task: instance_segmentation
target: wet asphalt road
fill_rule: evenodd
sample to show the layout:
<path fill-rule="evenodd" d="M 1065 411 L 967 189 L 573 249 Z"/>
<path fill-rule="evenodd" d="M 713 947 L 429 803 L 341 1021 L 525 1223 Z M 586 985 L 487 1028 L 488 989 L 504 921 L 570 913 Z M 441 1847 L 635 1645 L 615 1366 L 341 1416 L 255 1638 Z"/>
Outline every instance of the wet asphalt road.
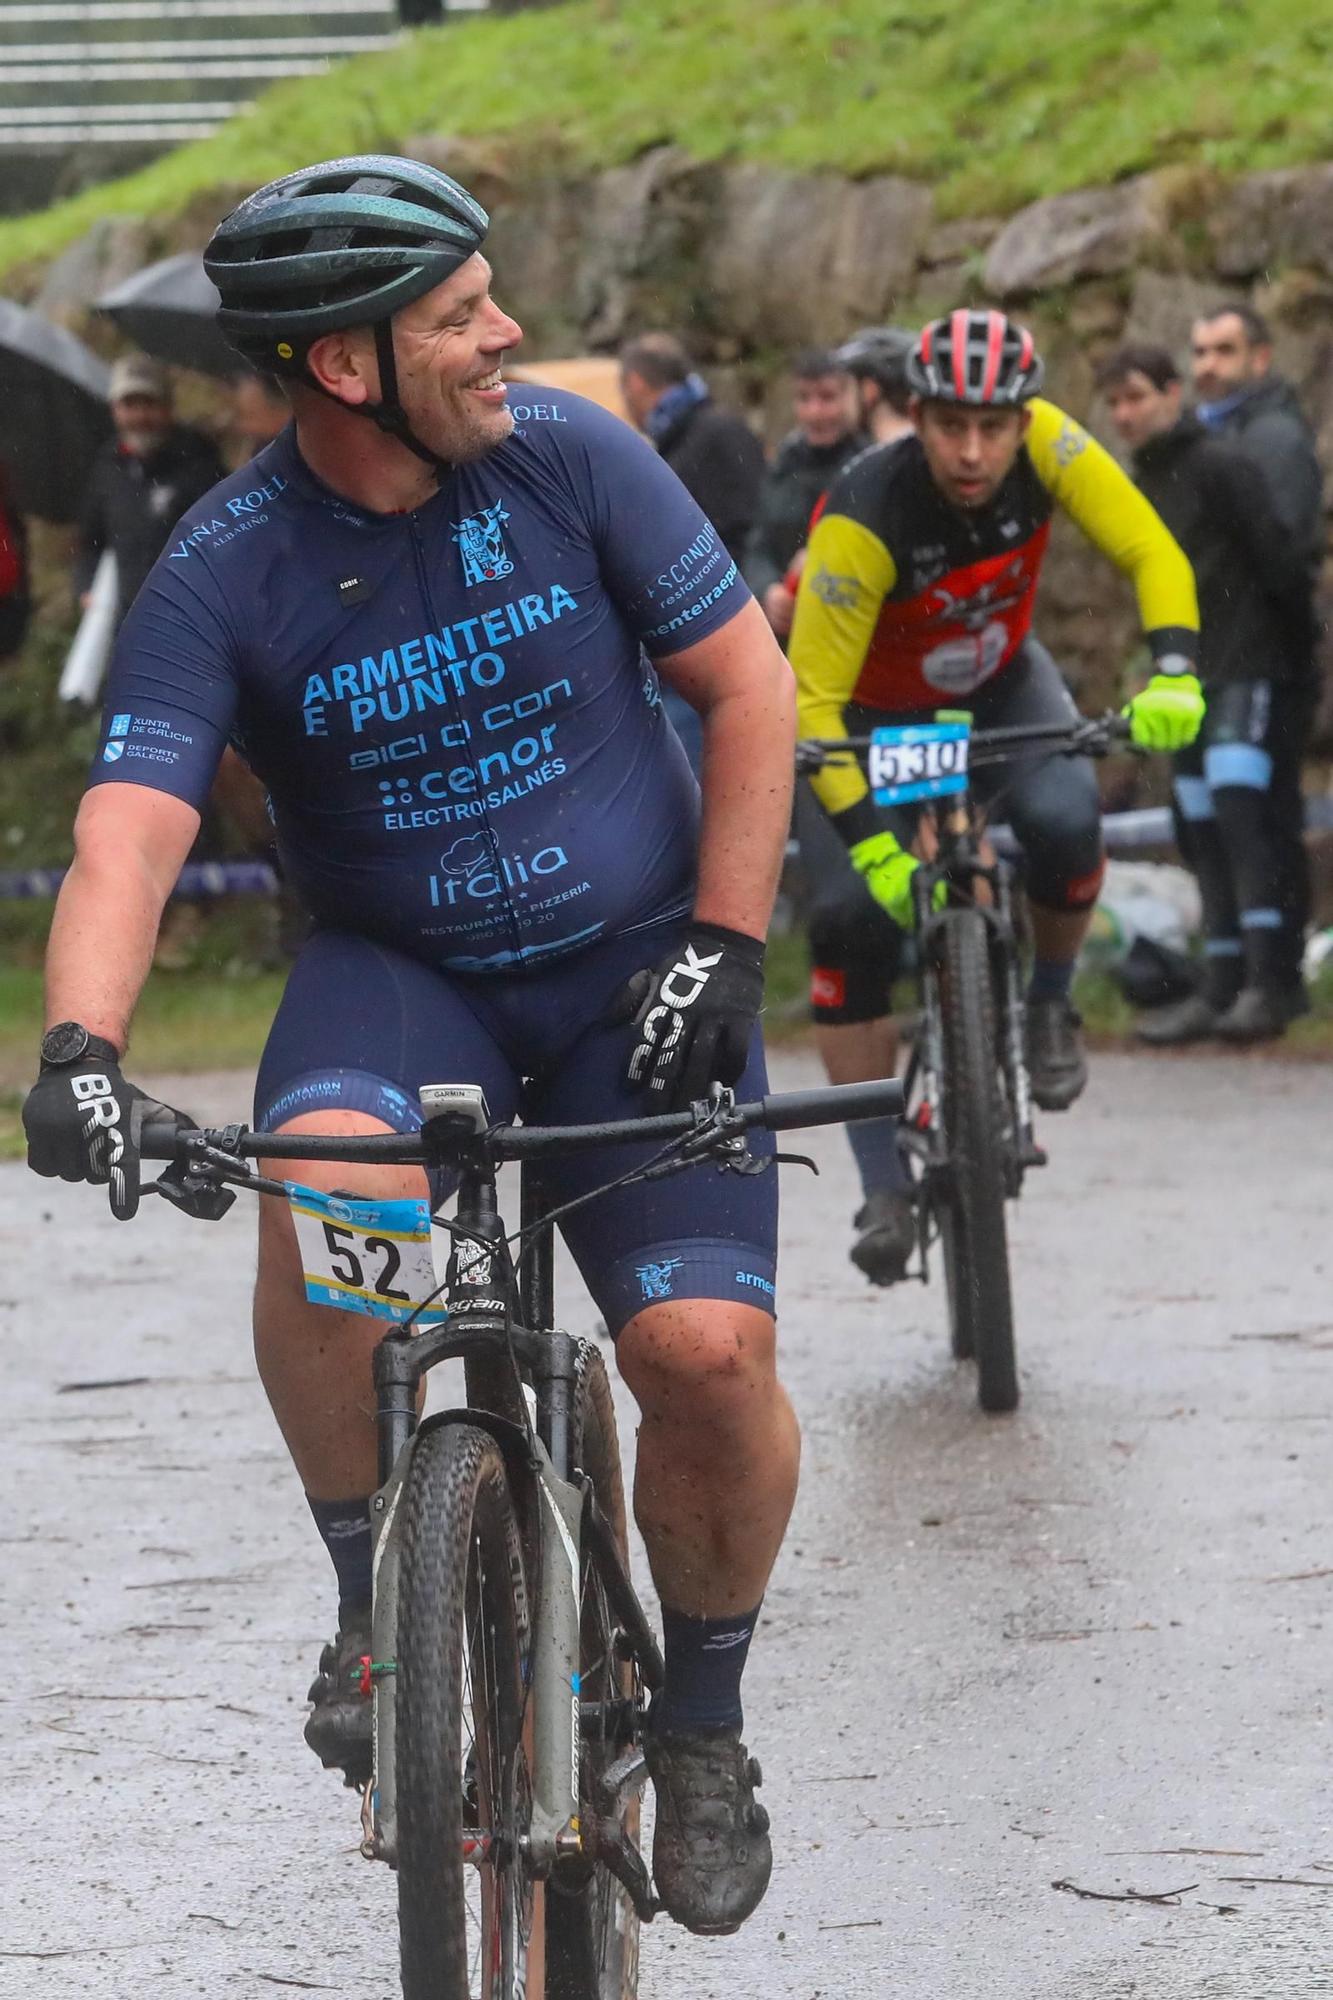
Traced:
<path fill-rule="evenodd" d="M 1329 1716 L 1333 1655 L 1333 1315 L 1328 1214 L 1333 1183 L 1333 1070 L 1268 1063 L 1100 1058 L 1084 1105 L 1044 1130 L 1053 1158 L 1012 1219 L 1025 1402 L 1015 1419 L 982 1419 L 947 1356 L 939 1289 L 869 1293 L 843 1257 L 854 1186 L 841 1134 L 811 1134 L 824 1177 L 788 1176 L 784 1212 L 784 1363 L 806 1434 L 801 1498 L 746 1679 L 751 1736 L 765 1763 L 779 1859 L 768 1901 L 739 1939 L 703 1944 L 660 1922 L 644 1937 L 644 2000 L 1184 2000 L 1333 1995 L 1333 1832 Z M 246 1327 L 253 1224 L 242 1208 L 211 1229 L 150 1204 L 133 1229 L 113 1225 L 95 1193 L 38 1183 L 17 1166 L 0 1168 L 0 1293 L 7 1387 L 0 1572 L 6 1662 L 0 1711 L 7 1830 L 0 1870 L 0 1996 L 261 1996 L 312 1991 L 375 2000 L 396 1995 L 392 1877 L 358 1858 L 355 1812 L 300 1744 L 301 1697 L 330 1612 L 325 1564 L 252 1372 Z M 238 1081 L 176 1087 L 205 1116 L 244 1110 Z M 57 1384 L 132 1374 L 145 1386 L 56 1394 Z M 814 1081 L 808 1057 L 778 1063 L 781 1083 Z M 567 1323 L 587 1329 L 592 1311 L 567 1284 Z M 1107 1896 L 1163 1895 L 1166 1903 L 1091 1900 L 1056 1883 Z"/>

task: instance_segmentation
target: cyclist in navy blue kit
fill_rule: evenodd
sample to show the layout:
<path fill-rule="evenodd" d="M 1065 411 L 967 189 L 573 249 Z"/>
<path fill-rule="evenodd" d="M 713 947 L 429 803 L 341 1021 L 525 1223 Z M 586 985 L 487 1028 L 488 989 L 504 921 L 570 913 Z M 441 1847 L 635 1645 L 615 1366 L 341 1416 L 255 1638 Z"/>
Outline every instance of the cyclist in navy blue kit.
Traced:
<path fill-rule="evenodd" d="M 369 157 L 329 162 L 268 185 L 222 222 L 207 252 L 227 335 L 252 365 L 283 376 L 295 423 L 180 523 L 126 621 L 111 674 L 104 727 L 51 934 L 42 1072 L 24 1110 L 35 1170 L 107 1184 L 118 1215 L 138 1202 L 131 1108 L 143 1097 L 119 1070 L 160 918 L 225 744 L 232 741 L 268 787 L 285 873 L 316 921 L 275 1019 L 257 1080 L 256 1123 L 273 1130 L 341 1134 L 416 1129 L 418 1085 L 443 1076 L 482 1084 L 492 1113 L 568 1123 L 687 1103 L 715 1080 L 760 1093 L 763 942 L 789 821 L 795 702 L 788 668 L 718 536 L 670 471 L 621 423 L 564 391 L 505 387 L 500 363 L 522 335 L 490 296 L 483 211 L 448 177 L 409 160 Z M 663 1606 L 668 1676 L 648 1747 L 658 1798 L 654 1874 L 670 1913 L 700 1931 L 734 1930 L 762 1898 L 772 1863 L 755 1767 L 741 1741 L 740 1678 L 763 1591 L 794 1499 L 799 1437 L 774 1359 L 775 1178 L 696 1175 L 618 1192 L 570 1218 L 566 1233 L 642 1410 L 635 1503 Z M 348 1669 L 368 1648 L 369 1496 L 377 1480 L 369 1361 L 375 1322 L 307 1303 L 289 1212 L 263 1202 L 254 1328 L 260 1372 L 339 1577 L 339 1633 L 322 1660 L 306 1736 L 326 1764 L 366 1776 L 370 1717 Z M 413 1171 L 301 1165 L 299 1179 L 374 1197 L 421 1193 Z M 699 709 L 705 736 L 703 803 L 660 705 L 663 679 Z M 624 1154 L 567 1161 L 547 1191 L 561 1202 L 624 1171 Z"/>

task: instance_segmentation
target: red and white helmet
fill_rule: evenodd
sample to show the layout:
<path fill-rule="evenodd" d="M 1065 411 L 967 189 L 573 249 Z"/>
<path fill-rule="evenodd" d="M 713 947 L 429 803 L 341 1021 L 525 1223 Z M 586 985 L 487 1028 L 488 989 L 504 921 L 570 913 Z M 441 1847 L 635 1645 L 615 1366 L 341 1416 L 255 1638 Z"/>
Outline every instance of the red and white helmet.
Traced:
<path fill-rule="evenodd" d="M 907 380 L 912 393 L 923 399 L 980 407 L 1022 405 L 1040 393 L 1045 369 L 1030 331 L 997 310 L 958 310 L 924 327 L 907 361 Z"/>

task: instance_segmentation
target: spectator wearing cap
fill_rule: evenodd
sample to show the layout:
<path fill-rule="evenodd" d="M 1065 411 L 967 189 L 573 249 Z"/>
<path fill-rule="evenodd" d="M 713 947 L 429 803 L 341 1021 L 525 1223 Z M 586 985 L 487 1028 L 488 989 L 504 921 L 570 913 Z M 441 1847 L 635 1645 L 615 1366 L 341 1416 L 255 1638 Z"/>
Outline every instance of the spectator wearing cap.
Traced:
<path fill-rule="evenodd" d="M 1141 1038 L 1160 1045 L 1214 1036 L 1236 1042 L 1280 1036 L 1303 999 L 1293 982 L 1294 956 L 1282 903 L 1283 860 L 1291 795 L 1299 798 L 1301 680 L 1308 635 L 1308 570 L 1304 554 L 1252 464 L 1233 441 L 1212 433 L 1182 408 L 1183 382 L 1170 352 L 1150 344 L 1130 344 L 1111 356 L 1097 372 L 1113 426 L 1132 456 L 1134 478 L 1188 556 L 1195 574 L 1200 610 L 1199 672 L 1208 707 L 1197 741 L 1173 757 L 1173 781 L 1180 850 L 1200 883 L 1205 927 L 1205 969 L 1200 991 L 1176 1005 L 1149 1014 L 1139 1026 Z"/>
<path fill-rule="evenodd" d="M 783 439 L 761 485 L 757 516 L 748 538 L 742 567 L 748 584 L 762 606 L 776 635 L 784 640 L 789 632 L 796 598 L 787 581 L 788 568 L 807 537 L 811 513 L 838 469 L 870 440 L 858 428 L 858 408 L 851 379 L 829 351 L 813 349 L 798 356 L 791 369 L 794 429 Z"/>
<path fill-rule="evenodd" d="M 623 349 L 620 356 L 622 396 L 634 423 L 647 435 L 716 528 L 726 548 L 739 564 L 756 514 L 765 464 L 761 442 L 741 417 L 717 405 L 704 379 L 694 370 L 684 346 L 671 334 L 656 332 L 640 335 Z"/>
<path fill-rule="evenodd" d="M 201 432 L 174 422 L 171 386 L 167 371 L 146 356 L 129 356 L 113 364 L 109 400 L 115 433 L 94 461 L 79 523 L 75 577 L 76 589 L 85 603 L 101 553 L 110 548 L 116 556 L 120 615 L 124 616 L 181 516 L 226 474 L 216 446 Z"/>

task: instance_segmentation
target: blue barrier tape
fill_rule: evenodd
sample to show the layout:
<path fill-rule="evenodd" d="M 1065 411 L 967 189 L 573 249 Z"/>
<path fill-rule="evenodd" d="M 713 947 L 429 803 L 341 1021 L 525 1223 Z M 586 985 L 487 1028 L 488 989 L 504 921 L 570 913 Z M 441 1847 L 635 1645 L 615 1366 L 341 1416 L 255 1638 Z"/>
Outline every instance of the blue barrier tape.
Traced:
<path fill-rule="evenodd" d="M 187 899 L 235 895 L 273 895 L 278 887 L 277 872 L 267 863 L 254 861 L 191 863 L 183 867 L 173 895 Z M 1149 847 L 1173 844 L 1172 815 L 1168 808 L 1147 808 L 1104 816 L 1103 827 L 1107 849 L 1112 855 Z M 0 900 L 53 899 L 64 877 L 65 869 L 39 869 L 23 871 L 0 871 Z M 1306 829 L 1333 829 L 1333 797 L 1320 795 L 1305 800 Z M 999 852 L 1012 853 L 1017 845 L 1007 825 L 997 825 L 988 830 Z M 787 847 L 789 859 L 798 853 L 795 841 Z"/>

